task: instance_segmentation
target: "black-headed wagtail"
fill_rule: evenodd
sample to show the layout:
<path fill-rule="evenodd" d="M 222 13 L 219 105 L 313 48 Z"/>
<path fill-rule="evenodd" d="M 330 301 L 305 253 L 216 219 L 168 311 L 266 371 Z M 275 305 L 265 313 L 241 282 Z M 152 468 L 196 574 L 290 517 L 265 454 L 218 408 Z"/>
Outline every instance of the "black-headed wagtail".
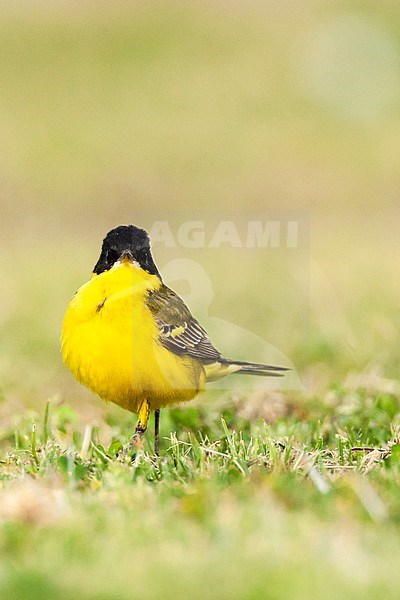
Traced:
<path fill-rule="evenodd" d="M 94 268 L 91 279 L 80 287 L 68 306 L 62 326 L 62 358 L 78 381 L 85 385 L 102 398 L 112 402 L 138 415 L 135 434 L 130 442 L 135 446 L 146 430 L 151 409 L 155 411 L 155 451 L 158 455 L 158 439 L 159 409 L 168 405 L 193 399 L 205 386 L 207 382 L 235 373 L 269 376 L 281 376 L 287 369 L 283 367 L 231 360 L 222 357 L 202 327 L 179 296 L 164 284 L 152 257 L 149 237 L 143 229 L 131 225 L 117 227 L 108 233 L 103 242 L 100 256 Z"/>

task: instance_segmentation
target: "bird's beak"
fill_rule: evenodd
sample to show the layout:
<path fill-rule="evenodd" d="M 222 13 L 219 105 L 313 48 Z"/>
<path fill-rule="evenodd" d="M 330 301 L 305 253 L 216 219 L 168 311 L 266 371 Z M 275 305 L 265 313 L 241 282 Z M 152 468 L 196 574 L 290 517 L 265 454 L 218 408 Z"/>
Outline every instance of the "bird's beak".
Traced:
<path fill-rule="evenodd" d="M 119 260 L 122 262 L 134 262 L 134 258 L 130 250 L 126 250 L 122 252 L 122 253 Z"/>

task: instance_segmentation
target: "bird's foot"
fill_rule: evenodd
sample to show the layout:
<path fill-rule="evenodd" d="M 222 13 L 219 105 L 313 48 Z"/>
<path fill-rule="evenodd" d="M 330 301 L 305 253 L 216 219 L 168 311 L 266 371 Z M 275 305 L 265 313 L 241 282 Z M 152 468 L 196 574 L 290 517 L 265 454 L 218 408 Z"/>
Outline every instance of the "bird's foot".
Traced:
<path fill-rule="evenodd" d="M 136 431 L 134 435 L 132 437 L 129 443 L 129 449 L 131 453 L 138 451 L 142 451 L 144 447 L 144 440 L 143 436 L 144 432 L 143 433 L 138 431 Z"/>

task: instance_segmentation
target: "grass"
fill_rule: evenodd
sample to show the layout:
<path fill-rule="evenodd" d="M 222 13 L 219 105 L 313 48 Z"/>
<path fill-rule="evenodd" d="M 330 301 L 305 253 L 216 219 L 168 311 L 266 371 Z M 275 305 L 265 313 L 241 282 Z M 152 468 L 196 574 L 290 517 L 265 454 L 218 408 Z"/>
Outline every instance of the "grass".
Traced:
<path fill-rule="evenodd" d="M 131 432 L 131 420 L 109 417 L 110 441 L 102 445 L 102 432 L 87 425 L 83 433 L 77 426 L 77 414 L 66 405 L 50 401 L 43 414 L 24 416 L 16 429 L 2 432 L 3 457 L 1 463 L 1 494 L 0 503 L 2 566 L 0 573 L 0 590 L 3 598 L 55 598 L 109 599 L 152 598 L 162 595 L 168 598 L 306 598 L 310 596 L 366 598 L 396 597 L 400 580 L 397 570 L 400 515 L 398 480 L 400 470 L 399 399 L 394 395 L 360 388 L 331 390 L 322 401 L 279 398 L 281 416 L 272 417 L 269 425 L 259 419 L 247 423 L 243 416 L 248 401 L 207 410 L 184 408 L 163 412 L 161 458 L 153 457 L 149 432 L 144 447 L 132 458 L 124 454 Z M 198 430 L 192 430 L 193 415 L 197 415 Z"/>

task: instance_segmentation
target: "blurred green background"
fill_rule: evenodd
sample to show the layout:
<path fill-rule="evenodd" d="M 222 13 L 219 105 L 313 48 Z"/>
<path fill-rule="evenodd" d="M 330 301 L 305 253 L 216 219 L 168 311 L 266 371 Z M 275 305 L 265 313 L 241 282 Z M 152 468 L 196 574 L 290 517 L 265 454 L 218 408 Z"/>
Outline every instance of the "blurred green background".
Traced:
<path fill-rule="evenodd" d="M 334 1 L 162 2 L 24 0 L 0 4 L 0 248 L 0 448 L 0 595 L 7 600 L 125 600 L 135 598 L 269 598 L 276 600 L 323 598 L 398 599 L 400 431 L 399 424 L 399 350 L 400 12 L 398 1 Z M 208 392 L 186 408 L 166 411 L 162 416 L 162 459 L 153 460 L 151 431 L 133 463 L 117 453 L 132 433 L 133 416 L 103 403 L 74 380 L 61 361 L 58 338 L 66 305 L 77 288 L 89 278 L 106 231 L 126 222 L 150 228 L 155 221 L 167 221 L 173 230 L 187 220 L 204 220 L 208 240 L 219 221 L 232 220 L 240 230 L 252 219 L 299 223 L 300 241 L 298 248 L 165 248 L 159 242 L 153 246 L 156 262 L 207 328 L 217 347 L 226 355 L 258 360 L 264 343 L 268 353 L 276 348 L 285 364 L 292 363 L 305 392 L 254 394 L 234 377 L 231 389 Z"/>
<path fill-rule="evenodd" d="M 242 255 L 201 251 L 153 249 L 160 268 L 171 258 L 189 256 L 202 264 L 211 278 L 214 294 L 209 313 L 263 336 L 293 362 L 308 393 L 313 394 L 355 372 L 390 378 L 396 376 L 399 360 L 398 196 L 400 171 L 399 72 L 400 11 L 394 2 L 191 2 L 9 2 L 0 7 L 0 97 L 1 172 L 0 275 L 3 289 L 0 310 L 0 384 L 7 403 L 36 406 L 56 394 L 83 407 L 92 396 L 76 385 L 60 363 L 58 333 L 66 304 L 79 285 L 86 281 L 96 260 L 102 238 L 109 229 L 124 222 L 148 227 L 157 219 L 179 222 L 182 218 L 231 219 L 237 222 L 254 214 L 270 219 L 298 219 L 307 226 L 306 242 L 295 256 L 270 250 Z M 224 340 L 218 339 L 218 347 L 224 350 Z"/>

